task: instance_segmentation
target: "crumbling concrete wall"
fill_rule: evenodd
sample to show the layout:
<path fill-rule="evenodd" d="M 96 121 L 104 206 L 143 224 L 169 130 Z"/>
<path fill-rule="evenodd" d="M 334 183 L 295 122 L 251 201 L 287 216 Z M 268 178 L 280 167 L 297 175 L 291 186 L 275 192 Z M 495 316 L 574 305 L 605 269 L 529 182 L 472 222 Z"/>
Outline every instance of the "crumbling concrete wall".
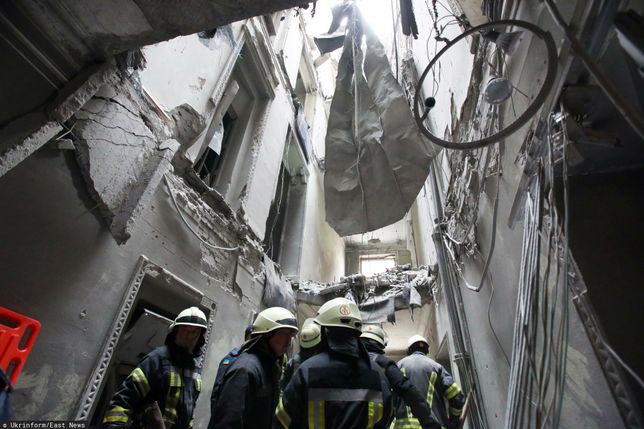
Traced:
<path fill-rule="evenodd" d="M 188 0 L 180 2 L 168 2 L 153 0 L 119 0 L 108 8 L 97 2 L 89 2 L 77 0 L 66 0 L 60 3 L 40 2 L 22 5 L 24 14 L 41 28 L 57 45 L 67 48 L 67 54 L 78 61 L 90 62 L 98 58 L 105 58 L 135 48 L 185 35 L 211 30 L 244 19 L 298 6 L 307 7 L 309 1 L 301 0 L 275 0 L 267 1 L 245 0 L 230 0 L 214 2 L 203 0 Z"/>
<path fill-rule="evenodd" d="M 119 247 L 94 208 L 95 204 L 86 190 L 83 178 L 72 154 L 46 147 L 7 174 L 0 182 L 0 198 L 6 202 L 0 216 L 1 223 L 12 227 L 0 229 L 0 238 L 3 244 L 0 253 L 3 305 L 41 321 L 42 330 L 12 397 L 16 419 L 72 419 L 76 412 L 80 395 L 92 371 L 115 314 L 120 305 L 140 255 L 144 255 L 199 290 L 218 305 L 204 372 L 204 388 L 196 416 L 196 428 L 206 427 L 208 415 L 208 400 L 218 361 L 231 347 L 239 343 L 251 312 L 257 310 L 262 290 L 255 285 L 233 283 L 237 254 L 255 276 L 259 271 L 258 256 L 252 256 L 253 251 L 229 252 L 206 248 L 184 223 L 178 214 L 167 184 L 159 186 L 132 231 L 132 238 Z M 175 195 L 187 220 L 197 227 L 203 239 L 225 247 L 234 247 L 242 242 L 236 229 L 231 227 L 231 222 L 201 202 L 197 194 L 178 179 L 172 179 Z"/>
<path fill-rule="evenodd" d="M 77 159 L 89 190 L 119 243 L 125 242 L 129 237 L 131 224 L 136 221 L 135 217 L 147 204 L 163 173 L 168 170 L 171 159 L 179 145 L 176 141 L 166 139 L 169 135 L 169 127 L 164 125 L 159 117 L 151 118 L 153 114 L 134 88 L 132 82 L 126 79 L 113 86 L 106 86 L 75 113 L 74 132 Z M 155 127 L 153 123 L 162 124 Z"/>

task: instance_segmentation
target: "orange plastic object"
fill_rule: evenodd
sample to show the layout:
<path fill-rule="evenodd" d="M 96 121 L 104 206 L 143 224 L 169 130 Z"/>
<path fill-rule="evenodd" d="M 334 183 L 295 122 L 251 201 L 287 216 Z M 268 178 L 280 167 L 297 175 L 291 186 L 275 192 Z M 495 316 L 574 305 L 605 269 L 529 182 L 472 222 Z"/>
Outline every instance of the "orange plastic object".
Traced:
<path fill-rule="evenodd" d="M 30 353 L 41 326 L 40 322 L 36 320 L 12 311 L 0 306 L 0 367 L 3 369 L 10 380 L 12 385 L 15 385 L 19 375 Z"/>

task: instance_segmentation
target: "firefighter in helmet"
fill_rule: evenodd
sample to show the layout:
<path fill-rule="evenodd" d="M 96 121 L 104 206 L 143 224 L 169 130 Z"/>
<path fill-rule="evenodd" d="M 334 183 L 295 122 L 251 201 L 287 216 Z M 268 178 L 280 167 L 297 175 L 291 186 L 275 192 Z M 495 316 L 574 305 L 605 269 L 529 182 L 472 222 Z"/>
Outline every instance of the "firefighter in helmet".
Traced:
<path fill-rule="evenodd" d="M 461 424 L 460 419 L 464 405 L 465 397 L 449 372 L 434 360 L 428 357 L 429 349 L 428 341 L 422 335 L 414 335 L 408 339 L 408 355 L 397 363 L 399 367 L 422 394 L 426 395 L 428 404 L 432 410 L 432 415 L 437 419 L 441 426 L 450 429 L 458 428 Z M 408 428 L 419 422 L 410 414 L 408 408 L 400 404 L 396 411 L 396 423 L 395 428 Z M 445 407 L 447 401 L 449 408 Z"/>
<path fill-rule="evenodd" d="M 359 340 L 362 322 L 360 311 L 355 303 L 344 298 L 334 298 L 320 307 L 315 320 L 321 327 L 322 334 L 321 339 L 322 349 L 319 353 L 302 363 L 294 374 L 284 392 L 276 412 L 276 419 L 283 428 L 292 428 L 314 427 L 324 429 L 374 429 L 387 428 L 392 410 L 390 387 L 381 370 L 371 361 L 367 351 Z"/>
<path fill-rule="evenodd" d="M 103 420 L 103 428 L 118 429 L 128 427 L 134 422 L 143 427 L 160 427 L 162 422 L 165 429 L 187 429 L 192 427 L 194 407 L 202 386 L 200 371 L 196 359 L 201 353 L 205 340 L 204 335 L 207 329 L 207 320 L 203 311 L 196 307 L 190 307 L 180 312 L 172 324 L 165 340 L 165 345 L 156 348 L 144 357 L 137 366 L 120 385 L 112 399 Z M 157 405 L 160 413 L 155 412 Z"/>
<path fill-rule="evenodd" d="M 441 427 L 431 415 L 431 411 L 425 399 L 408 378 L 402 372 L 398 367 L 395 362 L 386 357 L 384 353 L 388 340 L 384 329 L 377 325 L 364 325 L 362 331 L 361 340 L 367 349 L 372 360 L 381 367 L 391 387 L 394 397 L 394 404 L 403 404 L 411 413 L 415 420 L 406 426 L 401 426 L 410 429 L 440 429 Z"/>
<path fill-rule="evenodd" d="M 299 334 L 299 339 L 300 351 L 291 358 L 287 363 L 284 368 L 283 374 L 280 383 L 280 387 L 282 391 L 285 389 L 293 375 L 302 363 L 319 352 L 321 344 L 321 327 L 312 320 L 314 319 L 306 319 Z"/>
<path fill-rule="evenodd" d="M 279 307 L 271 307 L 259 313 L 253 325 L 251 337 L 241 348 L 241 352 L 234 362 L 232 362 L 224 374 L 217 394 L 211 398 L 211 416 L 208 429 L 271 429 L 273 413 L 280 397 L 279 384 L 282 360 L 298 330 L 295 316 L 287 309 Z"/>

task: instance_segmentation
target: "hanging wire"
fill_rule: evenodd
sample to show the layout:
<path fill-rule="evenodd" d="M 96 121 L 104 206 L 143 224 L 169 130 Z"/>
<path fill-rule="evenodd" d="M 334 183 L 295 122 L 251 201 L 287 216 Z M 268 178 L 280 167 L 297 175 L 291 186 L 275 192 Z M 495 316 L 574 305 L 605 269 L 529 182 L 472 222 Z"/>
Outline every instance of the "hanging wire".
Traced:
<path fill-rule="evenodd" d="M 241 248 L 239 246 L 231 247 L 222 247 L 214 245 L 205 240 L 190 224 L 184 216 L 176 200 L 172 187 L 169 182 L 167 176 L 165 176 L 165 182 L 168 188 L 168 191 L 174 204 L 174 206 L 178 213 L 180 218 L 187 227 L 203 244 L 210 248 L 215 250 L 230 251 L 235 251 Z"/>

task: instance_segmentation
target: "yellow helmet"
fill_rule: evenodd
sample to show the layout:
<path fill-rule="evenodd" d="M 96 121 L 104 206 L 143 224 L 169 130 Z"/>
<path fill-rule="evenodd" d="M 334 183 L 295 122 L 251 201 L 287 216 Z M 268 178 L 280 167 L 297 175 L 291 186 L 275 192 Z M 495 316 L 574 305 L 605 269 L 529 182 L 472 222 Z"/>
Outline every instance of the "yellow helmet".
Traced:
<path fill-rule="evenodd" d="M 357 305 L 353 302 L 345 298 L 336 298 L 327 302 L 320 307 L 315 320 L 319 325 L 327 327 L 340 327 L 353 329 L 359 331 L 361 330 L 362 322 L 361 314 Z"/>
<path fill-rule="evenodd" d="M 317 345 L 321 342 L 321 331 L 320 326 L 315 323 L 312 319 L 308 319 L 304 323 L 302 328 L 299 334 L 300 338 L 300 346 L 306 349 L 311 348 Z"/>
<path fill-rule="evenodd" d="M 388 340 L 387 336 L 384 330 L 380 326 L 371 324 L 369 325 L 364 325 L 362 329 L 362 333 L 360 337 L 370 339 L 375 341 L 384 347 L 386 347 Z"/>
<path fill-rule="evenodd" d="M 287 309 L 280 307 L 272 307 L 267 309 L 266 309 L 259 313 L 253 324 L 252 334 L 254 335 L 267 333 L 282 328 L 287 328 L 298 332 L 296 317 Z"/>

